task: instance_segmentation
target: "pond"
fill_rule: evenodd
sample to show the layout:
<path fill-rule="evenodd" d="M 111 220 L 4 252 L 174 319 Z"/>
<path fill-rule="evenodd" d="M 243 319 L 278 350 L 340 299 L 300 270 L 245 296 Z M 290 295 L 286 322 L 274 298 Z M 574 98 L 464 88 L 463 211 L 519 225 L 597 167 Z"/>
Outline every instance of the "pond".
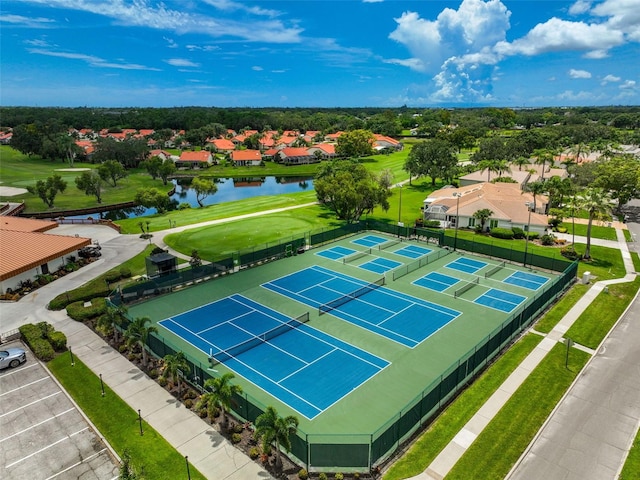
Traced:
<path fill-rule="evenodd" d="M 202 201 L 205 206 L 260 196 L 264 196 L 313 190 L 313 182 L 312 177 L 279 177 L 267 176 L 258 177 L 230 178 L 214 178 L 218 189 L 216 193 L 207 197 Z M 175 187 L 175 192 L 170 198 L 172 205 L 171 209 L 176 209 L 182 203 L 187 203 L 194 208 L 198 207 L 195 191 L 190 188 L 191 178 L 181 178 L 172 180 Z M 143 207 L 105 211 L 100 214 L 101 218 L 113 220 L 141 217 L 157 213 L 155 208 L 147 209 Z M 92 215 L 84 215 L 70 218 L 85 218 Z"/>

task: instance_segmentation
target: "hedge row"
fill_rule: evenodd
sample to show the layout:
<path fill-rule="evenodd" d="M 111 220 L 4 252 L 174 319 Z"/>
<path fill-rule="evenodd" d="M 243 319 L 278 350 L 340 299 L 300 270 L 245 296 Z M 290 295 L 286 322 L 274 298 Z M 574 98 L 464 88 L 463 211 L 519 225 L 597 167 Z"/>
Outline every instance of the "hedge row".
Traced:
<path fill-rule="evenodd" d="M 88 283 L 76 289 L 60 294 L 50 301 L 49 305 L 49 309 L 54 310 L 61 310 L 73 303 L 80 302 L 85 302 L 98 297 L 105 297 L 109 295 L 112 289 L 109 285 L 124 278 L 130 278 L 132 274 L 131 270 L 127 267 L 118 267 L 107 272 L 103 275 Z"/>
<path fill-rule="evenodd" d="M 66 350 L 67 339 L 64 333 L 57 331 L 47 322 L 41 322 L 37 324 L 28 324 L 22 325 L 19 329 L 23 339 L 28 346 L 33 352 L 38 359 L 44 362 L 48 362 L 54 358 L 55 353 Z"/>
<path fill-rule="evenodd" d="M 83 301 L 75 302 L 67 306 L 66 309 L 68 316 L 77 321 L 83 322 L 90 319 L 97 317 L 105 313 L 107 309 L 106 302 L 104 297 L 98 297 L 90 300 L 90 305 L 85 307 L 85 302 Z"/>

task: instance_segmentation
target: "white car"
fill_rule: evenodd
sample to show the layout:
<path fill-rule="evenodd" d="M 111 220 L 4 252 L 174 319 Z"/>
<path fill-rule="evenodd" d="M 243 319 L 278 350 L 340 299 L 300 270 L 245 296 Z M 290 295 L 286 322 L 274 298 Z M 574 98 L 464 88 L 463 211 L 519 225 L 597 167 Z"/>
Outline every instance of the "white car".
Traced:
<path fill-rule="evenodd" d="M 14 368 L 23 363 L 26 362 L 26 353 L 24 349 L 18 348 L 9 348 L 5 350 L 0 350 L 0 369 L 10 368 L 8 367 Z"/>

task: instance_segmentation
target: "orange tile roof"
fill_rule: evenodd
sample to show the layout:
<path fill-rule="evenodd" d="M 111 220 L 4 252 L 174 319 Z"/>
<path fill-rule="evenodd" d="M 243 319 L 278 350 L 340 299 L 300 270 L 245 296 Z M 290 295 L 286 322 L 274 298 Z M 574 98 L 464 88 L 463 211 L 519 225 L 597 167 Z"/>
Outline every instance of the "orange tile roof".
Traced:
<path fill-rule="evenodd" d="M 260 151 L 256 150 L 246 149 L 248 150 L 237 150 L 232 152 L 231 159 L 234 161 L 251 161 L 262 160 Z"/>
<path fill-rule="evenodd" d="M 290 148 L 285 148 L 281 150 L 282 153 L 288 157 L 304 157 L 311 156 L 311 154 L 309 153 L 307 148 L 302 148 L 288 147 Z"/>
<path fill-rule="evenodd" d="M 0 256 L 0 282 L 28 271 L 38 266 L 73 252 L 91 243 L 91 239 L 85 238 L 27 232 L 0 229 L 0 244 L 2 248 Z"/>
<path fill-rule="evenodd" d="M 231 141 L 227 139 L 216 139 L 209 142 L 211 143 L 219 150 L 227 150 L 231 151 L 235 149 L 235 144 Z"/>
<path fill-rule="evenodd" d="M 57 227 L 58 226 L 57 222 L 53 221 L 39 220 L 35 219 L 10 216 L 2 216 L 0 219 L 0 230 L 10 230 L 24 232 L 43 232 Z"/>
<path fill-rule="evenodd" d="M 182 162 L 186 161 L 195 162 L 209 162 L 211 158 L 210 152 L 203 150 L 199 151 L 185 151 L 181 153 L 180 160 Z"/>

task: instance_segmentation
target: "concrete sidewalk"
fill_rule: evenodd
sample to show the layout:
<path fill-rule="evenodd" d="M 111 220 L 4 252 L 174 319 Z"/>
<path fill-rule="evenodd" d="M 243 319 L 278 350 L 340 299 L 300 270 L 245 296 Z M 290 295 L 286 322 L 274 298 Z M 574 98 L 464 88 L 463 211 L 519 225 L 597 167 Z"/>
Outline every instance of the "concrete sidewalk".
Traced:
<path fill-rule="evenodd" d="M 627 274 L 624 278 L 605 281 L 596 282 L 529 355 L 525 359 L 435 459 L 425 471 L 412 478 L 422 480 L 442 480 L 454 466 L 474 441 L 530 374 L 546 356 L 556 343 L 563 341 L 563 336 L 603 289 L 608 285 L 633 281 L 636 275 L 624 235 L 621 230 L 616 230 L 618 241 L 616 242 L 602 240 L 591 243 L 610 247 L 614 246 L 620 249 Z M 607 426 L 613 430 L 617 428 L 616 424 Z M 638 407 L 640 409 L 640 398 L 637 397 Z M 581 237 L 576 237 L 576 241 L 581 241 Z"/>

